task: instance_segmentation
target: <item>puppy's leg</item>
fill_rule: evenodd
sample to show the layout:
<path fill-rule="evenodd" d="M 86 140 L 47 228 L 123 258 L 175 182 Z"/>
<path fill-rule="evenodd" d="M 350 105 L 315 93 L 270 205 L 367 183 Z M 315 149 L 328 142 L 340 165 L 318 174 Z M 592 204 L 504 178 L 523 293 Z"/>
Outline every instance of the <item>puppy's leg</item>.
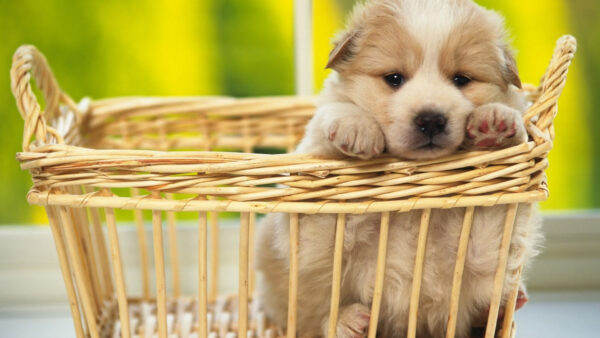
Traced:
<path fill-rule="evenodd" d="M 522 114 L 517 110 L 501 103 L 490 103 L 476 108 L 467 120 L 466 136 L 464 141 L 462 147 L 466 149 L 481 149 L 504 148 L 516 145 L 527 141 L 527 133 L 522 118 Z"/>
<path fill-rule="evenodd" d="M 366 337 L 370 316 L 370 311 L 368 307 L 359 303 L 354 303 L 354 304 L 340 308 L 336 330 L 336 338 L 359 338 Z M 323 328 L 324 336 L 327 336 L 327 333 L 329 321 L 327 320 L 323 322 Z"/>
<path fill-rule="evenodd" d="M 334 156 L 346 155 L 366 159 L 382 154 L 384 147 L 384 135 L 379 125 L 374 118 L 357 106 L 351 103 L 344 103 L 337 102 L 325 104 L 319 107 L 314 116 L 306 128 L 306 135 L 298 147 L 297 152 Z"/>

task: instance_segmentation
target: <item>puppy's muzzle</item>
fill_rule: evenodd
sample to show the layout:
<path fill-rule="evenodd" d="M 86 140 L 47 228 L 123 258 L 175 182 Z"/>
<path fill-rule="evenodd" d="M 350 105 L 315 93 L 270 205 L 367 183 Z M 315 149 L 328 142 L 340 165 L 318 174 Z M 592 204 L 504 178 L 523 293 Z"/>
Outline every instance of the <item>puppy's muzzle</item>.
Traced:
<path fill-rule="evenodd" d="M 414 122 L 418 130 L 430 138 L 434 136 L 443 132 L 446 128 L 447 120 L 445 116 L 439 112 L 427 110 L 421 112 L 415 117 Z"/>

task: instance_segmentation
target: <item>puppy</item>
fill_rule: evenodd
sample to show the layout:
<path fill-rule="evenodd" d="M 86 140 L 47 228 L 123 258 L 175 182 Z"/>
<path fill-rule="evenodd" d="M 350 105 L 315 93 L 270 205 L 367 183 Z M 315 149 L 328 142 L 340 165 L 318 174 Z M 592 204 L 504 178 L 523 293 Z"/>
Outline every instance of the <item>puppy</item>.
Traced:
<path fill-rule="evenodd" d="M 448 155 L 460 149 L 486 149 L 508 147 L 527 141 L 527 134 L 521 117 L 528 104 L 518 90 L 521 86 L 514 58 L 506 42 L 502 17 L 467 0 L 372 0 L 355 7 L 345 31 L 337 38 L 327 66 L 334 70 L 326 82 L 318 102 L 316 112 L 297 151 L 336 157 L 350 156 L 366 159 L 385 153 L 405 159 L 422 160 Z M 299 278 L 297 328 L 299 335 L 318 336 L 325 334 L 328 322 L 336 215 L 301 215 L 300 221 Z M 337 337 L 363 337 L 368 324 L 374 284 L 380 214 L 346 215 L 340 311 L 337 327 Z M 418 337 L 445 337 L 453 272 L 464 209 L 432 210 L 422 283 L 418 321 Z M 506 205 L 476 209 L 464 272 L 456 337 L 468 337 L 475 322 L 489 306 L 502 233 Z M 380 337 L 402 337 L 406 336 L 413 269 L 421 211 L 391 215 L 384 287 L 378 329 Z M 269 318 L 281 326 L 286 325 L 289 261 L 288 215 L 272 214 L 264 219 L 258 230 L 256 266 L 262 279 L 258 289 L 259 302 Z M 519 206 L 505 281 L 503 301 L 517 282 L 514 273 L 520 264 L 534 256 L 541 238 L 538 218 L 525 205 Z"/>

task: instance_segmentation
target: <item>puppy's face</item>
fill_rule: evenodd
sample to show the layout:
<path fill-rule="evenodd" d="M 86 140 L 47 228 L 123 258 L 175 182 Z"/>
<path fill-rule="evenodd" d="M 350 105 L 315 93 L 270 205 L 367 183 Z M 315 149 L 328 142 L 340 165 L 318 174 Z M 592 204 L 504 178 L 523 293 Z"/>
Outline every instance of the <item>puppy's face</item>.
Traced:
<path fill-rule="evenodd" d="M 426 159 L 448 154 L 456 150 L 463 142 L 467 117 L 475 107 L 486 103 L 506 101 L 508 86 L 513 85 L 520 86 L 514 60 L 503 41 L 504 33 L 502 20 L 499 16 L 476 5 L 469 0 L 373 0 L 355 11 L 349 27 L 331 54 L 329 66 L 338 71 L 342 92 L 377 120 L 385 135 L 387 152 L 400 157 L 415 159 Z"/>

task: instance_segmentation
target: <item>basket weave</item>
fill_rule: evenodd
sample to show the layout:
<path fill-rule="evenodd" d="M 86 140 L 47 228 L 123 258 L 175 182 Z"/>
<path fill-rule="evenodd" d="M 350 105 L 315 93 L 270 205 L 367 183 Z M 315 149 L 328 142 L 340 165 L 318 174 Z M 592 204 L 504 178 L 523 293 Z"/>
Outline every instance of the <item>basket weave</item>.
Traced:
<path fill-rule="evenodd" d="M 486 337 L 494 336 L 516 204 L 543 201 L 548 195 L 544 172 L 554 136 L 553 120 L 557 113 L 557 102 L 566 80 L 567 71 L 576 49 L 576 40 L 569 35 L 559 39 L 548 70 L 539 87 L 525 86 L 524 90 L 533 103 L 524 116 L 530 142 L 497 151 L 462 152 L 442 158 L 425 161 L 406 161 L 385 157 L 368 160 L 331 160 L 303 154 L 270 155 L 251 153 L 256 147 L 294 149 L 314 111 L 313 100 L 296 97 L 274 97 L 239 99 L 224 97 L 154 98 L 133 97 L 91 101 L 85 98 L 78 105 L 60 89 L 44 57 L 33 46 L 22 46 L 15 53 L 11 72 L 12 90 L 24 121 L 23 152 L 16 154 L 22 168 L 30 171 L 34 183 L 27 197 L 29 203 L 46 207 L 70 301 L 77 337 L 105 337 L 120 334 L 124 337 L 141 336 L 156 328 L 148 323 L 143 308 L 153 301 L 158 336 L 188 336 L 191 329 L 200 337 L 224 336 L 228 330 L 237 330 L 237 335 L 276 336 L 284 333 L 266 327 L 260 315 L 252 313 L 248 322 L 248 303 L 253 289 L 252 242 L 255 213 L 285 212 L 291 214 L 290 296 L 287 337 L 294 337 L 296 306 L 298 213 L 331 213 L 339 215 L 338 232 L 343 234 L 344 214 L 382 213 L 381 245 L 371 318 L 377 318 L 382 288 L 389 213 L 423 209 L 424 220 L 432 208 L 466 207 L 466 221 L 474 208 L 505 204 L 509 205 Z M 218 268 L 218 251 L 207 252 L 207 226 L 211 229 L 210 243 L 218 242 L 217 211 L 241 212 L 238 312 L 224 330 L 207 313 L 215 311 Z M 199 290 L 197 296 L 183 301 L 180 293 L 175 232 L 176 212 L 199 212 Z M 138 228 L 144 291 L 142 299 L 133 298 L 126 290 L 114 209 L 133 210 Z M 155 299 L 149 295 L 149 262 L 141 210 L 152 210 L 153 235 L 157 290 Z M 174 274 L 173 297 L 167 298 L 161 211 L 167 211 L 169 256 Z M 420 280 L 425 240 L 417 249 L 410 322 L 416 321 Z M 336 244 L 330 332 L 338 312 L 341 250 Z M 461 240 L 452 295 L 454 300 L 451 314 L 456 312 L 464 257 L 460 258 L 460 250 L 466 250 L 468 230 Z M 45 109 L 41 109 L 30 85 L 32 75 L 45 97 Z M 110 245 L 106 247 L 100 214 L 102 207 Z M 513 328 L 510 302 L 503 327 Z M 377 319 L 370 326 L 369 337 L 375 337 Z M 422 224 L 421 238 L 426 239 L 427 224 Z M 515 330 L 504 329 L 501 334 L 507 338 Z M 240 152 L 210 151 L 215 149 L 245 151 Z M 450 322 L 448 338 L 455 323 Z M 511 301 L 517 299 L 515 289 Z"/>

